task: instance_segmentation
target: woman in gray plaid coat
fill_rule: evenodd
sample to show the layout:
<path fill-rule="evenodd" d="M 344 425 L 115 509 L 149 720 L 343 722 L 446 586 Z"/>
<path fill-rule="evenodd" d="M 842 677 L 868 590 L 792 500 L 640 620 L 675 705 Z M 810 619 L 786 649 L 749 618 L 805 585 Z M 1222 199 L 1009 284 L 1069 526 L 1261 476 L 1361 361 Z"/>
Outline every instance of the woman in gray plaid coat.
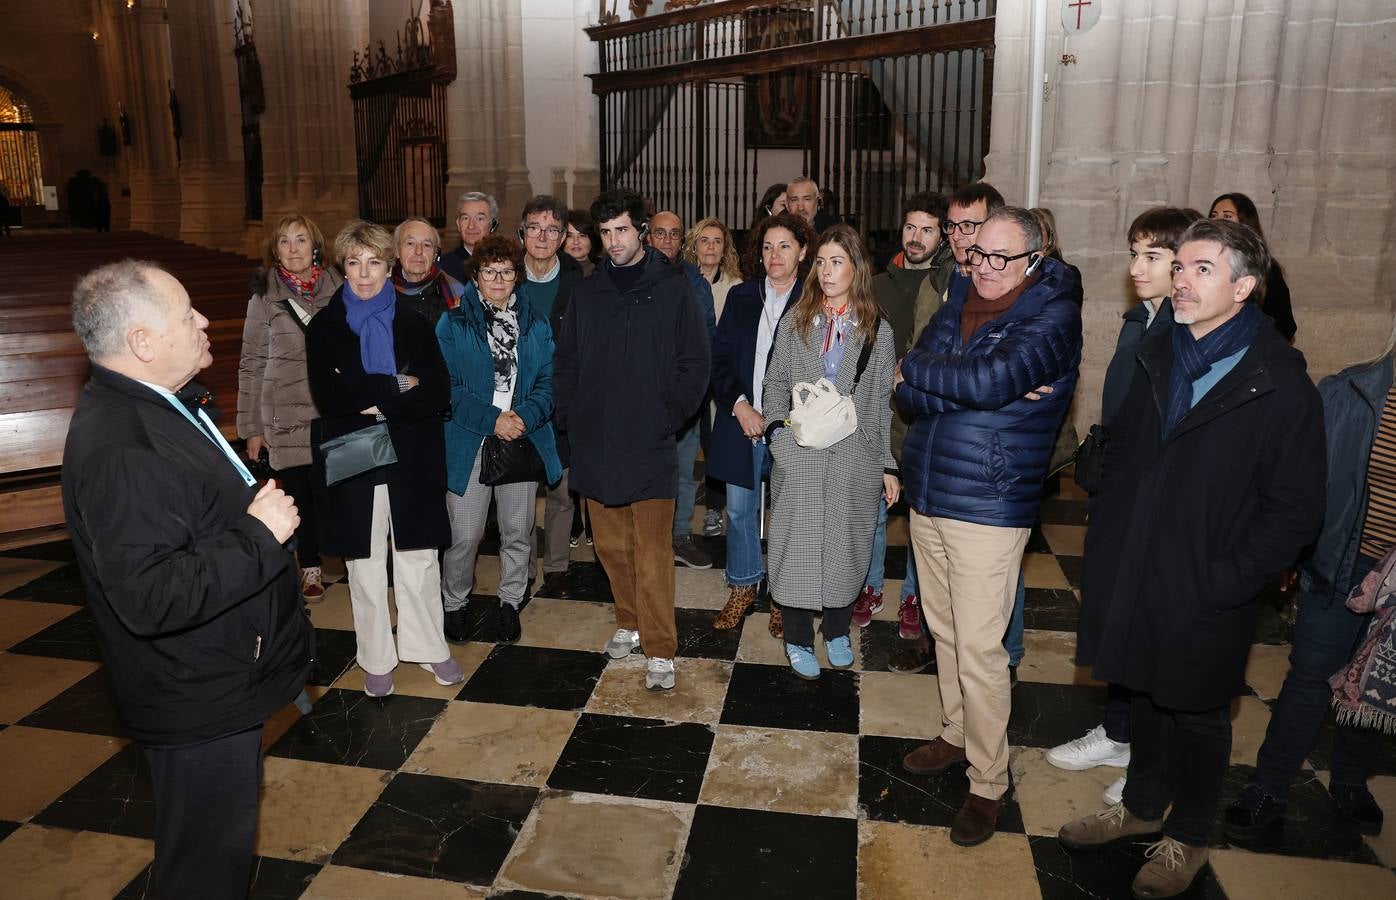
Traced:
<path fill-rule="evenodd" d="M 855 230 L 840 224 L 822 234 L 817 255 L 798 302 L 780 322 L 764 382 L 763 407 L 773 463 L 771 481 L 773 499 L 768 567 L 771 596 L 783 611 L 787 656 L 797 676 L 817 679 L 820 670 L 814 656 L 814 612 L 823 610 L 822 632 L 831 666 L 849 668 L 854 660 L 849 636 L 853 603 L 861 589 L 868 565 L 882 495 L 893 505 L 901 491 L 890 446 L 891 393 L 895 363 L 893 329 L 879 326 L 880 318 L 871 285 L 871 260 Z M 792 406 L 792 387 L 799 382 L 815 382 L 826 376 L 844 396 L 853 396 L 858 430 L 831 447 L 820 450 L 799 446 L 785 423 Z M 859 376 L 859 361 L 870 342 L 865 369 Z"/>

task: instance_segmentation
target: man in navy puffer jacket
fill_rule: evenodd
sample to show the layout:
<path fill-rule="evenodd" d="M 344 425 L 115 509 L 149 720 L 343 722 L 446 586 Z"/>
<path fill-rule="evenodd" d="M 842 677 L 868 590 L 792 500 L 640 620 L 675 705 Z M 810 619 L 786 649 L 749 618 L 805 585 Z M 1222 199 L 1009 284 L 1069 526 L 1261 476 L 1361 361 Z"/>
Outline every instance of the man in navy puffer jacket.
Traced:
<path fill-rule="evenodd" d="M 952 826 L 951 840 L 966 847 L 991 838 L 1008 783 L 1007 726 L 1010 708 L 1009 658 L 1001 642 L 1013 608 L 1023 551 L 1038 508 L 1043 481 L 1058 430 L 1076 384 L 1082 341 L 1080 310 L 1071 295 L 1080 289 L 1078 277 L 1062 264 L 1041 254 L 1042 235 L 1031 212 L 1006 206 L 987 217 L 967 255 L 970 278 L 956 277 L 948 298 L 902 363 L 897 399 L 903 410 L 915 419 L 904 442 L 902 475 L 911 512 L 911 536 L 922 587 L 922 609 L 935 642 L 944 724 L 941 736 L 909 754 L 903 765 L 914 774 L 937 774 L 968 761 L 971 791 Z"/>

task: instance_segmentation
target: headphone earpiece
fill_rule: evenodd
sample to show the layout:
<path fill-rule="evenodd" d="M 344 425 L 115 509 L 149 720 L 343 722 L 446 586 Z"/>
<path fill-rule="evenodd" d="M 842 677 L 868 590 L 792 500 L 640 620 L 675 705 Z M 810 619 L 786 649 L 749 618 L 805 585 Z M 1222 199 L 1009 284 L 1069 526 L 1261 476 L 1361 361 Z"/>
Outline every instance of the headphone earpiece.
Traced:
<path fill-rule="evenodd" d="M 312 255 L 312 265 L 320 265 L 322 261 L 322 255 L 319 248 L 314 248 Z"/>
<path fill-rule="evenodd" d="M 1025 272 L 1025 275 L 1030 275 L 1034 273 L 1041 263 L 1044 258 L 1044 255 L 1036 252 L 1033 256 L 1029 257 L 1029 264 Z"/>
<path fill-rule="evenodd" d="M 518 239 L 521 243 L 525 241 L 526 229 L 522 226 L 520 226 L 517 231 Z"/>
<path fill-rule="evenodd" d="M 491 233 L 495 233 L 498 227 L 499 223 L 497 219 L 492 219 L 490 224 L 489 231 Z"/>
<path fill-rule="evenodd" d="M 641 237 L 648 235 L 649 225 L 648 221 L 640 223 L 637 229 L 637 234 Z"/>

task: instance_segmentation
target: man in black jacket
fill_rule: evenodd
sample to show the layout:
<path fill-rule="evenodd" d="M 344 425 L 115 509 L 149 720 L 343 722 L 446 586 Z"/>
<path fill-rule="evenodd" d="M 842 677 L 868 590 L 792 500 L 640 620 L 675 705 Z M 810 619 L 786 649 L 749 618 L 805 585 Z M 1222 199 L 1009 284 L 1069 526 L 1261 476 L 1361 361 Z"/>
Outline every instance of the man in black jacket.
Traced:
<path fill-rule="evenodd" d="M 702 314 L 683 273 L 671 266 L 663 254 L 642 244 L 647 225 L 642 198 L 632 192 L 612 189 L 596 199 L 590 211 L 607 255 L 601 266 L 574 290 L 570 309 L 558 332 L 554 371 L 556 422 L 571 444 L 571 486 L 588 501 L 597 554 L 611 580 L 619 629 L 605 648 L 613 658 L 625 658 L 640 644 L 648 658 L 646 688 L 671 689 L 675 683 L 674 559 L 670 542 L 676 482 L 675 434 L 701 404 L 707 392 L 711 356 Z"/>
<path fill-rule="evenodd" d="M 246 897 L 257 823 L 262 724 L 295 697 L 306 681 L 314 650 L 312 629 L 302 610 L 295 557 L 284 547 L 300 519 L 290 498 L 271 482 L 261 489 L 203 411 L 184 405 L 195 375 L 211 363 L 206 325 L 177 279 L 153 264 L 128 260 L 98 268 L 77 283 L 72 306 L 75 329 L 92 363 L 92 378 L 82 392 L 66 440 L 62 478 L 64 510 L 118 715 L 127 731 L 144 748 L 154 783 L 156 811 L 155 881 L 162 897 Z"/>
<path fill-rule="evenodd" d="M 1243 225 L 1217 220 L 1198 220 L 1183 234 L 1172 268 L 1174 324 L 1143 336 L 1136 354 L 1139 366 L 1125 400 L 1112 418 L 1100 490 L 1093 499 L 1086 543 L 1077 663 L 1093 667 L 1093 677 L 1131 690 L 1131 754 L 1121 803 L 1062 827 L 1059 838 L 1067 848 L 1091 849 L 1148 836 L 1160 837 L 1134 881 L 1135 897 L 1172 897 L 1187 890 L 1204 864 L 1231 751 L 1230 701 L 1245 691 L 1244 672 L 1257 617 L 1257 594 L 1267 581 L 1289 567 L 1318 532 L 1324 514 L 1326 461 L 1322 407 L 1301 353 L 1289 346 L 1259 308 L 1270 257 L 1261 237 Z"/>

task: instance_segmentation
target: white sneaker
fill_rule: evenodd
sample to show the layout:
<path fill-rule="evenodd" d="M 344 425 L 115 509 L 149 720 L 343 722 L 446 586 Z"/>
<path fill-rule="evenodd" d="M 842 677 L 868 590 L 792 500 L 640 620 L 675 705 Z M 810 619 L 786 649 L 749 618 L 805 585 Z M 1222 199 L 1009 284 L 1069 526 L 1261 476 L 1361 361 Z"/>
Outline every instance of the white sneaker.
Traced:
<path fill-rule="evenodd" d="M 648 658 L 645 685 L 648 690 L 669 690 L 674 688 L 676 682 L 675 667 L 673 659 L 655 658 Z"/>
<path fill-rule="evenodd" d="M 1104 765 L 1123 768 L 1127 767 L 1130 759 L 1130 748 L 1128 743 L 1119 743 L 1108 738 L 1105 733 L 1104 726 L 1100 725 L 1087 732 L 1084 736 L 1053 748 L 1046 753 L 1047 762 L 1058 768 L 1069 770 L 1084 770 Z"/>
<path fill-rule="evenodd" d="M 631 654 L 640 644 L 640 632 L 621 628 L 617 630 L 614 635 L 605 646 L 605 651 L 611 658 L 622 659 Z"/>
<path fill-rule="evenodd" d="M 1112 806 L 1116 804 L 1122 803 L 1122 798 L 1123 792 L 1126 782 L 1126 776 L 1121 776 L 1104 790 L 1103 796 L 1106 806 Z"/>

